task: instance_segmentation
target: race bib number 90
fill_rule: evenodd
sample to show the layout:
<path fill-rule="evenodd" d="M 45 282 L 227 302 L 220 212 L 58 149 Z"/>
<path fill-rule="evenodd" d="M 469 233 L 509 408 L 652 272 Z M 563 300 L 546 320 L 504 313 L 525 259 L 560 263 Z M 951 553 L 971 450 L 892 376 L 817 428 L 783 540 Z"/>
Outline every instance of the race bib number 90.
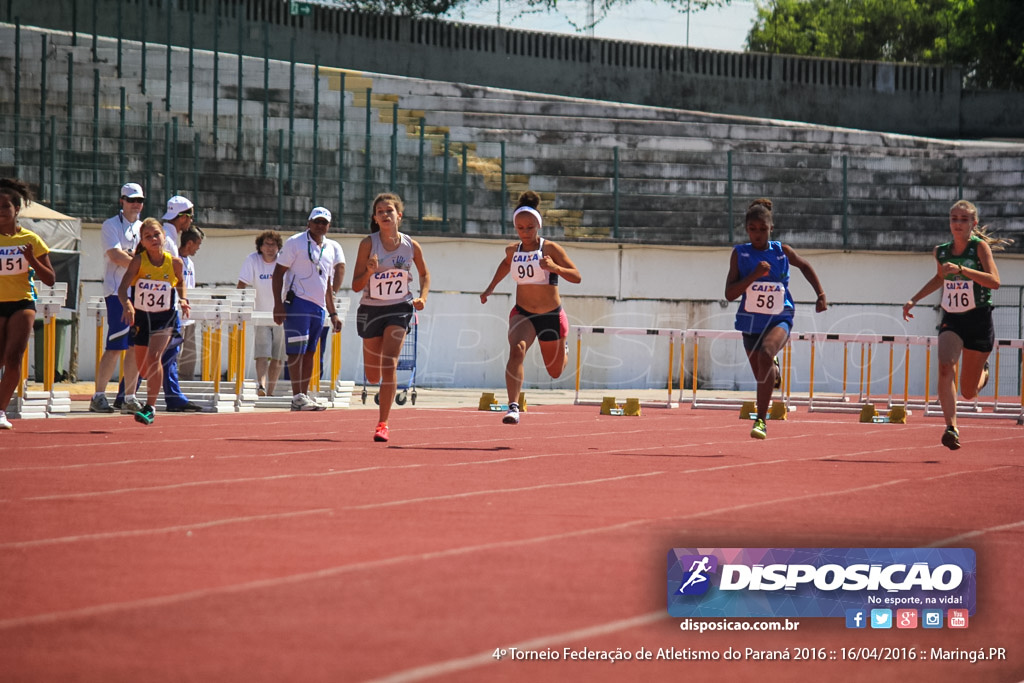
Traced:
<path fill-rule="evenodd" d="M 976 307 L 973 282 L 969 280 L 945 280 L 942 299 L 942 307 L 946 312 L 953 313 L 963 313 L 971 310 Z"/>
<path fill-rule="evenodd" d="M 782 283 L 757 281 L 748 286 L 745 295 L 744 311 L 751 313 L 769 315 L 776 315 L 784 311 L 785 301 L 785 287 Z"/>
<path fill-rule="evenodd" d="M 406 298 L 409 292 L 408 284 L 409 280 L 409 273 L 402 269 L 390 269 L 372 273 L 369 290 L 371 298 L 388 301 L 396 301 Z"/>
<path fill-rule="evenodd" d="M 511 268 L 512 275 L 517 284 L 549 284 L 549 273 L 540 267 L 540 263 L 543 253 L 539 250 L 528 252 L 515 252 L 512 257 Z"/>
<path fill-rule="evenodd" d="M 170 310 L 172 302 L 172 287 L 169 282 L 148 280 L 143 279 L 136 282 L 134 292 L 134 305 L 137 310 L 149 312 L 160 312 Z"/>

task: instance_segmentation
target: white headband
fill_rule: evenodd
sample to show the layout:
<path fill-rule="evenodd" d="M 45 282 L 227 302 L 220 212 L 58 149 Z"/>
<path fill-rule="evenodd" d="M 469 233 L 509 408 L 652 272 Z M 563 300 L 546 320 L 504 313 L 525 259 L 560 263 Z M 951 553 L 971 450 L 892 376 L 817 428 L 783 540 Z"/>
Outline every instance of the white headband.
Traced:
<path fill-rule="evenodd" d="M 538 225 L 538 230 L 542 228 L 543 223 L 542 218 L 539 212 L 533 208 L 528 206 L 523 206 L 515 209 L 513 216 L 513 221 L 515 217 L 522 213 L 528 213 L 532 215 L 537 219 Z"/>

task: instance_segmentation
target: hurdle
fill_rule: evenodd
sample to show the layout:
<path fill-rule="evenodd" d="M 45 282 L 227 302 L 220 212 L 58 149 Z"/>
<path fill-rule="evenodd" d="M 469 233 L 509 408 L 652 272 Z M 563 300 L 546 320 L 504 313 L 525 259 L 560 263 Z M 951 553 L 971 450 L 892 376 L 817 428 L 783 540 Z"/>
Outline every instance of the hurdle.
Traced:
<path fill-rule="evenodd" d="M 722 330 L 691 329 L 683 331 L 683 338 L 692 340 L 691 394 L 689 400 L 691 408 L 740 410 L 750 400 L 739 397 L 702 397 L 698 395 L 697 379 L 700 366 L 699 357 L 701 341 L 730 340 L 742 341 L 742 333 L 736 330 Z M 779 398 L 773 398 L 772 402 L 784 406 L 787 413 L 794 409 L 790 394 L 791 383 L 789 378 L 792 358 L 790 354 L 791 343 L 788 343 L 782 348 L 780 366 L 782 373 L 780 380 Z M 680 386 L 680 403 L 684 389 L 682 380 Z M 778 409 L 772 408 L 777 413 Z"/>
<path fill-rule="evenodd" d="M 26 349 L 21 362 L 22 380 L 16 389 L 15 398 L 8 407 L 8 414 L 12 417 L 26 419 L 51 417 L 60 414 L 71 413 L 70 391 L 54 391 L 54 379 L 56 368 L 56 329 L 58 315 L 67 298 L 68 284 L 63 282 L 56 282 L 52 288 L 38 281 L 34 281 L 33 286 L 36 293 L 36 308 L 37 316 L 42 318 L 43 326 L 43 356 L 34 358 L 36 366 L 42 368 L 42 391 L 28 389 L 29 353 L 33 345 L 29 345 Z"/>
<path fill-rule="evenodd" d="M 601 401 L 580 399 L 580 390 L 582 371 L 582 342 L 584 334 L 625 335 L 642 336 L 667 336 L 669 340 L 667 381 L 666 380 L 667 395 L 665 401 L 651 401 L 641 402 L 641 405 L 671 408 L 679 407 L 677 402 L 673 401 L 675 345 L 677 338 L 682 339 L 682 330 L 671 328 L 638 328 L 616 327 L 582 326 L 572 326 L 576 333 L 576 348 L 577 352 L 574 405 L 600 405 Z M 682 378 L 682 366 L 680 362 L 680 373 Z"/>
<path fill-rule="evenodd" d="M 329 370 L 329 383 L 326 392 L 322 388 L 319 341 L 314 361 L 310 386 L 312 391 L 326 395 L 330 407 L 346 407 L 350 405 L 351 395 L 355 385 L 354 381 L 344 381 L 340 379 L 342 351 L 342 334 L 333 332 L 329 317 L 323 324 L 329 331 L 328 337 L 331 351 Z M 334 294 L 335 310 L 344 327 L 344 321 L 351 304 L 350 297 Z"/>
<path fill-rule="evenodd" d="M 932 349 L 937 347 L 938 340 L 936 336 L 857 334 L 805 332 L 793 334 L 781 353 L 782 378 L 781 392 L 788 409 L 796 405 L 806 405 L 809 412 L 863 413 L 866 408 L 883 403 L 888 411 L 901 417 L 913 409 L 921 409 L 926 416 L 942 415 L 937 397 L 931 397 Z M 1000 393 L 1000 369 L 1005 351 L 1014 351 L 1018 356 L 1024 352 L 1024 339 L 998 339 L 993 350 L 993 397 L 989 400 L 958 401 L 957 416 L 991 418 L 1016 418 L 1019 424 L 1024 424 L 1024 368 L 1020 378 L 1021 393 L 1011 401 L 1002 401 Z M 702 340 L 738 339 L 742 336 L 737 331 L 685 330 L 683 338 L 693 338 L 692 394 L 691 403 L 692 408 L 736 408 L 742 405 L 739 398 L 702 398 L 698 396 L 696 383 L 699 367 L 699 348 Z M 818 352 L 822 347 L 833 343 L 842 344 L 842 379 L 838 395 L 823 394 L 818 388 L 819 361 Z M 809 343 L 809 375 L 806 395 L 792 395 L 793 349 L 796 343 Z M 912 351 L 915 347 L 924 349 L 924 397 L 910 395 Z M 886 391 L 873 394 L 872 383 L 881 352 L 887 354 Z M 855 346 L 859 346 L 860 369 L 855 385 L 849 368 L 851 349 Z M 897 394 L 897 355 L 902 357 L 902 397 Z"/>
<path fill-rule="evenodd" d="M 895 350 L 898 345 L 904 347 L 903 360 L 904 371 L 902 403 L 898 405 L 908 408 L 912 405 L 923 408 L 923 402 L 912 402 L 909 396 L 911 347 L 916 345 L 928 347 L 930 338 L 922 336 L 858 334 L 805 332 L 792 334 L 791 342 L 808 342 L 810 346 L 810 355 L 807 403 L 809 412 L 861 412 L 864 406 L 872 403 L 872 375 L 878 348 L 883 345 L 888 351 L 887 392 L 877 398 L 885 400 L 887 408 L 891 410 L 896 404 L 894 400 Z M 815 390 L 817 351 L 820 346 L 832 342 L 841 343 L 843 351 L 841 393 L 837 396 L 823 396 Z M 851 345 L 859 345 L 860 356 L 859 373 L 855 393 L 851 391 L 849 361 Z"/>
<path fill-rule="evenodd" d="M 99 369 L 100 361 L 105 349 L 106 338 L 104 333 L 107 315 L 105 297 L 96 295 L 88 298 L 85 305 L 86 315 L 96 317 L 94 355 L 94 367 Z M 119 355 L 118 372 L 118 383 L 123 379 L 125 356 L 125 351 L 121 351 Z"/>
<path fill-rule="evenodd" d="M 993 389 L 992 401 L 983 401 L 980 395 L 971 401 L 958 400 L 956 412 L 957 417 L 990 419 L 994 418 L 1015 419 L 1017 425 L 1024 425 L 1024 363 L 1019 362 L 1024 350 L 1024 339 L 996 339 L 990 359 L 990 383 Z M 1000 401 L 1000 375 L 1002 351 L 1016 351 L 1019 374 L 1018 378 L 1019 397 L 1015 396 L 1013 401 Z M 926 382 L 924 414 L 928 416 L 942 415 L 942 411 L 937 399 L 933 402 L 929 400 L 929 386 Z M 958 391 L 959 387 L 955 385 L 953 390 Z M 937 339 L 933 344 L 937 346 Z M 984 412 L 987 408 L 991 412 Z"/>

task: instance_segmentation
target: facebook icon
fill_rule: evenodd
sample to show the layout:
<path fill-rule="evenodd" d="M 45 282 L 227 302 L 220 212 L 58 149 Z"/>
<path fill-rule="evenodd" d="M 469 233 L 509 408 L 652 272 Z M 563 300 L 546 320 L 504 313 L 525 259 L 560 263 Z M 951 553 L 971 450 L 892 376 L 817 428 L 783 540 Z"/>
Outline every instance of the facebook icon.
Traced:
<path fill-rule="evenodd" d="M 866 616 L 866 611 L 862 609 L 846 609 L 846 628 L 866 628 L 867 617 Z"/>

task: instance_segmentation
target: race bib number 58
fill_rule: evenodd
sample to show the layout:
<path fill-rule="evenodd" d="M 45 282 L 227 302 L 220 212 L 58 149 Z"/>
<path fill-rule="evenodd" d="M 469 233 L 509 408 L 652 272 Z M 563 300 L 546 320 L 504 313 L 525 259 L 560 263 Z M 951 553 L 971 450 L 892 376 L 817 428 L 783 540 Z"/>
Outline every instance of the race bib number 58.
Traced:
<path fill-rule="evenodd" d="M 757 281 L 748 286 L 745 295 L 744 310 L 749 313 L 776 315 L 783 311 L 785 303 L 785 288 L 782 283 Z"/>

